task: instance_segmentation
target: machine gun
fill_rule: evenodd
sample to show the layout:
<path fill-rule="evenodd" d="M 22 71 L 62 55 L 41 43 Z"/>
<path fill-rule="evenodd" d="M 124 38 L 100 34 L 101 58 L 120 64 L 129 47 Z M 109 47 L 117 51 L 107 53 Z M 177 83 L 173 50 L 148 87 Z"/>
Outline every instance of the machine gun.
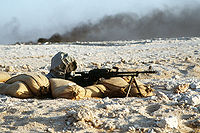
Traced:
<path fill-rule="evenodd" d="M 129 83 L 127 95 L 128 97 L 129 93 L 129 92 L 131 88 L 131 84 L 135 83 L 136 86 L 139 93 L 140 93 L 140 91 L 135 78 L 139 76 L 139 74 L 153 74 L 157 72 L 155 71 L 142 71 L 124 72 L 119 72 L 117 67 L 113 67 L 113 69 L 94 69 L 89 71 L 81 72 L 75 72 L 69 73 L 65 75 L 65 79 L 70 80 L 83 87 L 85 87 L 91 85 L 92 85 L 98 82 L 101 78 L 108 79 L 112 77 L 118 77 L 131 76 L 131 79 Z M 114 70 L 116 71 L 113 71 Z"/>

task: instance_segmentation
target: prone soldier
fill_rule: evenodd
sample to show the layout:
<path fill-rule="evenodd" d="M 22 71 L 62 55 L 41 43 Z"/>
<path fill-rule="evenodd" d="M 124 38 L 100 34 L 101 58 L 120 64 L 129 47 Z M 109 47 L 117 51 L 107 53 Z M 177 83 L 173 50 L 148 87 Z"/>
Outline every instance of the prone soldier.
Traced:
<path fill-rule="evenodd" d="M 67 54 L 62 52 L 58 52 L 51 60 L 51 65 L 50 72 L 46 76 L 41 74 L 21 74 L 10 78 L 0 84 L 0 94 L 4 94 L 20 98 L 30 98 L 34 97 L 39 98 L 48 97 L 59 98 L 76 99 L 80 99 L 90 97 L 96 97 L 100 98 L 107 97 L 130 97 L 135 96 L 142 97 L 153 96 L 153 89 L 146 85 L 140 82 L 135 79 L 139 74 L 150 73 L 157 73 L 154 71 L 146 71 L 124 72 L 120 72 L 118 68 L 108 69 L 95 69 L 85 72 L 76 72 L 77 66 L 76 60 L 72 57 Z M 125 80 L 124 76 L 125 77 L 131 77 L 131 80 Z"/>

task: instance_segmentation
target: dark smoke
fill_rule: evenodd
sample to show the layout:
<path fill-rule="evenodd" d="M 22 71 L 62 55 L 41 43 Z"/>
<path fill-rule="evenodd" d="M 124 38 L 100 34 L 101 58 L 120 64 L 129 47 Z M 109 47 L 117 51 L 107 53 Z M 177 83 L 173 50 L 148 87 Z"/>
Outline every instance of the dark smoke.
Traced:
<path fill-rule="evenodd" d="M 40 42 L 50 41 L 53 42 L 76 41 L 99 41 L 122 40 L 128 40 L 147 39 L 160 37 L 164 38 L 177 37 L 185 37 L 200 36 L 200 6 L 196 6 L 196 7 L 184 9 L 178 12 L 174 10 L 169 9 L 163 10 L 165 11 L 160 10 L 156 10 L 140 18 L 137 14 L 131 13 L 124 13 L 110 16 L 106 16 L 102 18 L 99 22 L 95 23 L 89 23 L 80 25 L 72 29 L 72 30 L 61 35 L 59 34 L 55 34 L 48 39 L 38 40 Z"/>

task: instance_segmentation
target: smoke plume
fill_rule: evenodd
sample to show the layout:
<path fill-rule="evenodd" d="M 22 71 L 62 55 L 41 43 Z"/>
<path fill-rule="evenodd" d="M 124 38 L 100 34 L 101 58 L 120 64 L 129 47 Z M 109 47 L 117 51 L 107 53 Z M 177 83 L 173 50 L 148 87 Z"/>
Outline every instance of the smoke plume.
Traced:
<path fill-rule="evenodd" d="M 177 37 L 185 37 L 200 36 L 200 6 L 189 8 L 185 8 L 179 11 L 169 9 L 163 10 L 155 10 L 141 17 L 136 14 L 132 13 L 123 13 L 109 16 L 105 16 L 96 23 L 85 23 L 74 27 L 71 31 L 67 31 L 63 34 L 55 34 L 48 39 L 41 38 L 37 41 L 42 42 L 49 41 L 53 42 L 74 41 L 99 41 L 122 40 L 128 40 L 147 39 L 160 37 L 164 38 Z"/>

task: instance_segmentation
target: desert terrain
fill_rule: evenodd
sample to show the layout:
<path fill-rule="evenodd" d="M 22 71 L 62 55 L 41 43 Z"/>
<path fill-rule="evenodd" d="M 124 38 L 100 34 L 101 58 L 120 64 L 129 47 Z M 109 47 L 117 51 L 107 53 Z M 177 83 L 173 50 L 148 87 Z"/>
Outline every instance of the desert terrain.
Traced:
<path fill-rule="evenodd" d="M 137 80 L 150 85 L 154 90 L 154 96 L 143 98 L 134 97 L 120 98 L 89 98 L 80 100 L 58 99 L 53 99 L 49 98 L 43 99 L 20 99 L 4 95 L 0 95 L 0 131 L 9 133 L 26 132 L 48 132 L 52 133 L 73 132 L 139 132 L 153 133 L 178 132 L 184 133 L 189 132 L 200 132 L 200 38 L 196 37 L 183 37 L 179 38 L 159 38 L 147 40 L 131 41 L 84 42 L 51 43 L 29 44 L 24 43 L 5 45 L 0 45 L 0 71 L 4 71 L 14 76 L 19 74 L 36 72 L 37 73 L 47 74 L 49 71 L 51 59 L 57 52 L 61 51 L 67 53 L 78 61 L 78 67 L 77 71 L 88 71 L 94 68 L 111 68 L 115 66 L 119 67 L 121 71 L 133 70 L 148 70 L 150 66 L 154 70 L 159 72 L 151 75 L 140 75 Z M 185 85 L 182 91 L 175 92 L 175 87 Z"/>

